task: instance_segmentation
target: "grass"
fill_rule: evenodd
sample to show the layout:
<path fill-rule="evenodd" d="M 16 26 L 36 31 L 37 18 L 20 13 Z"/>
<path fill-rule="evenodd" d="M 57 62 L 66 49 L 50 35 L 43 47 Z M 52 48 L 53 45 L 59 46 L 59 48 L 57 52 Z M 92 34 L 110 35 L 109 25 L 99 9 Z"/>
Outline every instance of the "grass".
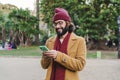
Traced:
<path fill-rule="evenodd" d="M 117 51 L 100 51 L 101 52 L 101 57 L 100 57 L 101 59 L 117 59 L 117 53 L 118 53 Z M 90 58 L 97 58 L 97 51 L 88 51 L 88 53 L 87 53 L 87 58 L 91 59 Z M 98 58 L 99 58 L 99 57 Z"/>
<path fill-rule="evenodd" d="M 0 50 L 0 56 L 10 56 L 23 57 L 28 56 L 26 57 L 30 56 L 34 56 L 33 57 L 37 56 L 38 57 L 42 55 L 40 54 L 41 52 L 39 48 L 40 47 L 34 46 L 30 47 L 19 47 L 18 49 L 10 50 Z"/>
<path fill-rule="evenodd" d="M 0 56 L 5 56 L 3 57 L 7 56 L 18 57 L 41 57 L 41 53 L 42 53 L 38 46 L 34 46 L 30 47 L 19 47 L 18 49 L 12 50 L 0 50 Z M 101 58 L 104 59 L 117 59 L 117 51 L 101 51 Z M 88 51 L 87 56 L 88 59 L 96 59 L 97 57 L 97 51 Z"/>

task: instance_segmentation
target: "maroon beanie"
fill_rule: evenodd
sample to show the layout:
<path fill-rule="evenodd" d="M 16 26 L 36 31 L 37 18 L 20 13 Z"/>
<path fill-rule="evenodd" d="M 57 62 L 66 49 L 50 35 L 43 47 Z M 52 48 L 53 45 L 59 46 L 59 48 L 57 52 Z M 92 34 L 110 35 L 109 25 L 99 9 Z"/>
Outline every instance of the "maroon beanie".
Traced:
<path fill-rule="evenodd" d="M 55 8 L 55 13 L 53 17 L 53 22 L 57 21 L 55 20 L 60 20 L 71 21 L 71 19 L 67 11 L 68 10 L 66 10 L 62 8 Z"/>

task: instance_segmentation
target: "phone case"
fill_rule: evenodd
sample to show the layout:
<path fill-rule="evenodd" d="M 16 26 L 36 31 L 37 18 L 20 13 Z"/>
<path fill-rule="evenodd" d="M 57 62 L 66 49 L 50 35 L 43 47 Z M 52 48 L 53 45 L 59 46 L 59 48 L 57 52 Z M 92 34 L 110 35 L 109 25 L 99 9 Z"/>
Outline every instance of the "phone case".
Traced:
<path fill-rule="evenodd" d="M 45 46 L 39 46 L 42 51 L 48 51 L 49 49 Z"/>

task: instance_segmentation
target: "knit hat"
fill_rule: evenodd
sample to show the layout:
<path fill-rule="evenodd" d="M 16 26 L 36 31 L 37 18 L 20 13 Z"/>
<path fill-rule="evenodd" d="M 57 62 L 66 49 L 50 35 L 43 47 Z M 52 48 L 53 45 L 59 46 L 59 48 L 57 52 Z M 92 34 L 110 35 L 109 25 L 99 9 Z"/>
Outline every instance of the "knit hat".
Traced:
<path fill-rule="evenodd" d="M 71 18 L 68 13 L 67 10 L 66 10 L 62 8 L 55 8 L 55 12 L 54 10 L 55 13 L 53 17 L 53 22 L 57 21 L 55 20 L 60 20 L 71 21 Z"/>

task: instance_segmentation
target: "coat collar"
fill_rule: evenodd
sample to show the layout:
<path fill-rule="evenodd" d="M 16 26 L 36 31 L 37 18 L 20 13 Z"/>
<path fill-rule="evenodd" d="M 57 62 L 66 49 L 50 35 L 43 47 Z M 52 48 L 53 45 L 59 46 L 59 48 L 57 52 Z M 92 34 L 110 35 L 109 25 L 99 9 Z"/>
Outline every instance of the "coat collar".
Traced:
<path fill-rule="evenodd" d="M 70 40 L 75 40 L 79 37 L 77 35 L 72 32 L 70 38 Z M 54 43 L 57 36 L 53 36 L 55 37 L 52 37 L 49 41 Z"/>
<path fill-rule="evenodd" d="M 68 45 L 68 49 L 71 49 L 75 43 L 78 38 L 78 36 L 76 34 L 72 33 L 71 34 Z M 50 37 L 49 41 L 51 45 L 52 49 L 53 49 L 55 41 L 57 36 L 55 36 L 51 38 Z"/>
<path fill-rule="evenodd" d="M 72 48 L 72 46 L 73 48 L 76 41 L 78 38 L 78 36 L 76 34 L 72 33 L 70 37 L 70 39 L 68 45 L 68 50 Z"/>

